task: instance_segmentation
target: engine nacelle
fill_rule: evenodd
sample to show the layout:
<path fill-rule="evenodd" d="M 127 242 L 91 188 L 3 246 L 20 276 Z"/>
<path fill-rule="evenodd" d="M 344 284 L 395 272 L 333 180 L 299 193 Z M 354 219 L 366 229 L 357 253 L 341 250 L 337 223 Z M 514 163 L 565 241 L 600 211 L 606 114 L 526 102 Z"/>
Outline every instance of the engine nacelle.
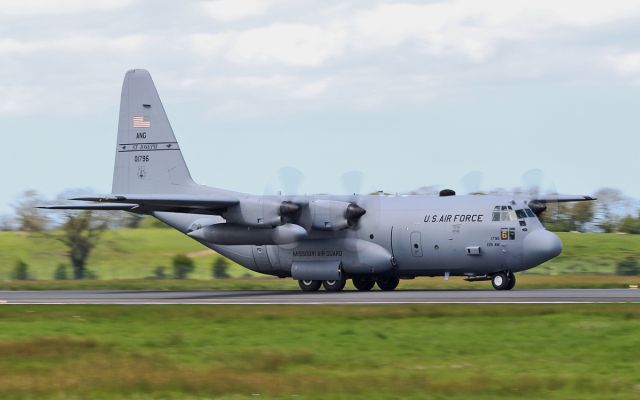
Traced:
<path fill-rule="evenodd" d="M 284 202 L 274 199 L 265 199 L 255 198 L 242 199 L 239 204 L 230 208 L 223 216 L 229 223 L 246 226 L 263 228 L 279 226 L 285 223 L 280 212 Z"/>
<path fill-rule="evenodd" d="M 295 243 L 307 237 L 307 232 L 303 227 L 293 224 L 287 224 L 271 228 L 259 228 L 226 223 L 206 226 L 198 230 L 188 233 L 190 237 L 207 242 L 222 245 L 283 245 Z"/>
<path fill-rule="evenodd" d="M 367 212 L 354 203 L 332 200 L 315 200 L 309 204 L 312 218 L 312 226 L 314 229 L 328 231 L 337 231 L 345 229 L 356 224 L 359 219 Z"/>

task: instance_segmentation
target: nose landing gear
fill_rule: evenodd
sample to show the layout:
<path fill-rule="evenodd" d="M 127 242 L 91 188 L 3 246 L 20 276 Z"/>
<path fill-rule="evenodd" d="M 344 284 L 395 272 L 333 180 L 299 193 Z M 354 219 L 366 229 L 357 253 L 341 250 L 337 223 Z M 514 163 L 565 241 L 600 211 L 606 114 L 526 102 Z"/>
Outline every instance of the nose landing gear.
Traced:
<path fill-rule="evenodd" d="M 511 272 L 500 272 L 493 275 L 491 279 L 493 286 L 495 290 L 510 290 L 514 288 L 516 283 L 516 279 L 515 275 Z"/>

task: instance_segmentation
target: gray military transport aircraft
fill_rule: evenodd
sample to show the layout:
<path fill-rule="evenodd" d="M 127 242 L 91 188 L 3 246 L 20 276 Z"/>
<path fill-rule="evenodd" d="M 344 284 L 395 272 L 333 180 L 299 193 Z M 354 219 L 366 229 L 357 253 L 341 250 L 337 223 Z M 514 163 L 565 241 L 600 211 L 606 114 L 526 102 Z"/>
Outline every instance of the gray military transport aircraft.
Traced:
<path fill-rule="evenodd" d="M 318 291 L 322 285 L 327 291 L 341 291 L 349 278 L 358 290 L 369 291 L 376 285 L 382 290 L 394 290 L 401 279 L 410 279 L 420 276 L 464 276 L 468 282 L 490 280 L 496 290 L 511 290 L 517 282 L 514 273 L 530 269 L 559 255 L 563 245 L 556 235 L 546 230 L 537 217 L 545 211 L 549 202 L 567 202 L 595 200 L 587 196 L 504 196 L 474 195 L 458 196 L 451 190 L 442 190 L 438 196 L 389 196 L 383 195 L 315 196 L 257 196 L 203 186 L 193 182 L 150 75 L 147 70 L 137 69 L 126 72 L 122 89 L 112 195 L 72 198 L 93 203 L 42 207 L 50 209 L 95 210 L 117 210 L 152 216 L 249 269 L 265 274 L 298 280 L 300 288 L 305 291 Z"/>

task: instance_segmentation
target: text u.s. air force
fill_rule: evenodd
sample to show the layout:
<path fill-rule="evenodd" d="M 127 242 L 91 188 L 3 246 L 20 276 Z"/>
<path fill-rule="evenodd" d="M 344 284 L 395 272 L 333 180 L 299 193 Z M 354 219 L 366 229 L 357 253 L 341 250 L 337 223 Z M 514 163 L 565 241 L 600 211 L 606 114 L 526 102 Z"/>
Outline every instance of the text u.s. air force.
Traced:
<path fill-rule="evenodd" d="M 426 223 L 479 223 L 484 222 L 484 214 L 444 214 L 440 215 L 436 214 L 429 214 L 425 216 L 424 221 Z"/>

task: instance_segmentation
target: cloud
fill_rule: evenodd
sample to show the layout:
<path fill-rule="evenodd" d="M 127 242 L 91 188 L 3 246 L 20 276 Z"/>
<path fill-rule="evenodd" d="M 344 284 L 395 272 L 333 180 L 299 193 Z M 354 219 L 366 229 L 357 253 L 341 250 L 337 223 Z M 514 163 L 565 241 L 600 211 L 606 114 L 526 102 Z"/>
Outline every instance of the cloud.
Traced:
<path fill-rule="evenodd" d="M 216 20 L 227 22 L 231 22 L 264 15 L 271 7 L 273 2 L 266 0 L 215 0 L 203 2 L 201 6 L 206 14 Z"/>
<path fill-rule="evenodd" d="M 315 26 L 300 24 L 274 24 L 269 26 L 249 30 L 241 33 L 236 36 L 230 51 L 230 58 L 237 63 L 254 64 L 264 64 L 279 63 L 292 66 L 317 66 L 338 55 L 343 51 L 346 44 L 346 34 L 339 27 L 329 26 Z"/>
<path fill-rule="evenodd" d="M 99 11 L 106 11 L 117 10 L 128 6 L 135 2 L 132 0 L 94 0 L 90 1 L 82 0 L 22 0 L 18 1 L 12 0 L 0 0 L 0 8 L 2 11 L 1 16 L 6 17 L 46 15 L 55 15 L 74 14 Z"/>
<path fill-rule="evenodd" d="M 537 37 L 549 35 L 561 29 L 587 27 L 640 16 L 640 2 L 624 0 L 610 2 L 604 7 L 599 1 L 569 0 L 558 1 L 546 0 L 529 1 L 525 0 L 486 0 L 482 1 L 466 0 L 452 0 L 425 4 L 409 3 L 391 3 L 381 4 L 371 9 L 357 13 L 353 19 L 355 31 L 363 37 L 362 43 L 369 47 L 380 46 L 397 46 L 407 43 L 414 43 L 423 51 L 436 56 L 459 54 L 477 61 L 485 59 L 503 41 L 529 40 Z"/>
<path fill-rule="evenodd" d="M 610 55 L 608 57 L 609 64 L 618 72 L 627 75 L 633 75 L 640 74 L 640 52 L 623 52 Z"/>
<path fill-rule="evenodd" d="M 155 8 L 154 18 L 145 18 L 148 7 L 156 3 L 136 0 L 118 0 L 103 2 L 64 0 L 57 2 L 30 0 L 19 2 L 0 0 L 9 12 L 0 18 L 7 19 L 0 43 L 0 55 L 4 59 L 0 83 L 27 79 L 40 85 L 51 85 L 53 93 L 38 101 L 57 104 L 69 83 L 118 76 L 132 66 L 148 68 L 171 89 L 189 90 L 185 96 L 205 96 L 200 87 L 222 94 L 240 110 L 243 103 L 252 106 L 277 100 L 281 109 L 304 107 L 304 99 L 320 100 L 319 106 L 374 109 L 399 104 L 418 104 L 473 89 L 473 86 L 535 81 L 576 82 L 611 79 L 612 67 L 624 80 L 638 71 L 638 56 L 619 39 L 621 26 L 628 26 L 630 36 L 637 34 L 632 22 L 640 19 L 640 1 L 615 0 L 605 5 L 598 1 L 457 0 L 420 2 L 311 0 L 224 0 L 197 2 L 188 8 L 167 0 Z M 33 18 L 35 25 L 23 24 L 26 15 L 80 14 L 67 18 Z M 104 10 L 113 10 L 114 25 L 104 24 Z M 7 113 L 20 108 L 6 100 L 2 110 Z M 87 93 L 88 97 L 101 98 L 100 93 Z M 616 52 L 607 51 L 616 45 Z"/>
<path fill-rule="evenodd" d="M 209 58 L 221 54 L 229 60 L 236 64 L 249 65 L 266 65 L 277 64 L 286 66 L 309 67 L 317 67 L 334 57 L 339 56 L 345 49 L 347 37 L 346 32 L 338 26 L 320 26 L 314 25 L 278 23 L 266 26 L 242 31 L 232 31 L 209 35 L 198 34 L 191 37 L 192 49 L 197 53 Z"/>
<path fill-rule="evenodd" d="M 87 35 L 68 37 L 62 37 L 50 39 L 20 40 L 12 38 L 0 39 L 0 54 L 28 54 L 58 51 L 77 53 L 85 53 L 90 51 L 95 48 L 99 48 L 103 50 L 128 51 L 139 49 L 149 41 L 149 37 L 145 35 L 137 34 L 133 35 L 129 35 L 109 37 Z"/>
<path fill-rule="evenodd" d="M 12 85 L 10 86 L 0 86 L 0 93 L 3 93 L 0 97 L 0 115 L 22 115 L 34 110 L 37 106 L 36 104 L 41 97 L 46 92 L 41 88 L 26 86 Z"/>

